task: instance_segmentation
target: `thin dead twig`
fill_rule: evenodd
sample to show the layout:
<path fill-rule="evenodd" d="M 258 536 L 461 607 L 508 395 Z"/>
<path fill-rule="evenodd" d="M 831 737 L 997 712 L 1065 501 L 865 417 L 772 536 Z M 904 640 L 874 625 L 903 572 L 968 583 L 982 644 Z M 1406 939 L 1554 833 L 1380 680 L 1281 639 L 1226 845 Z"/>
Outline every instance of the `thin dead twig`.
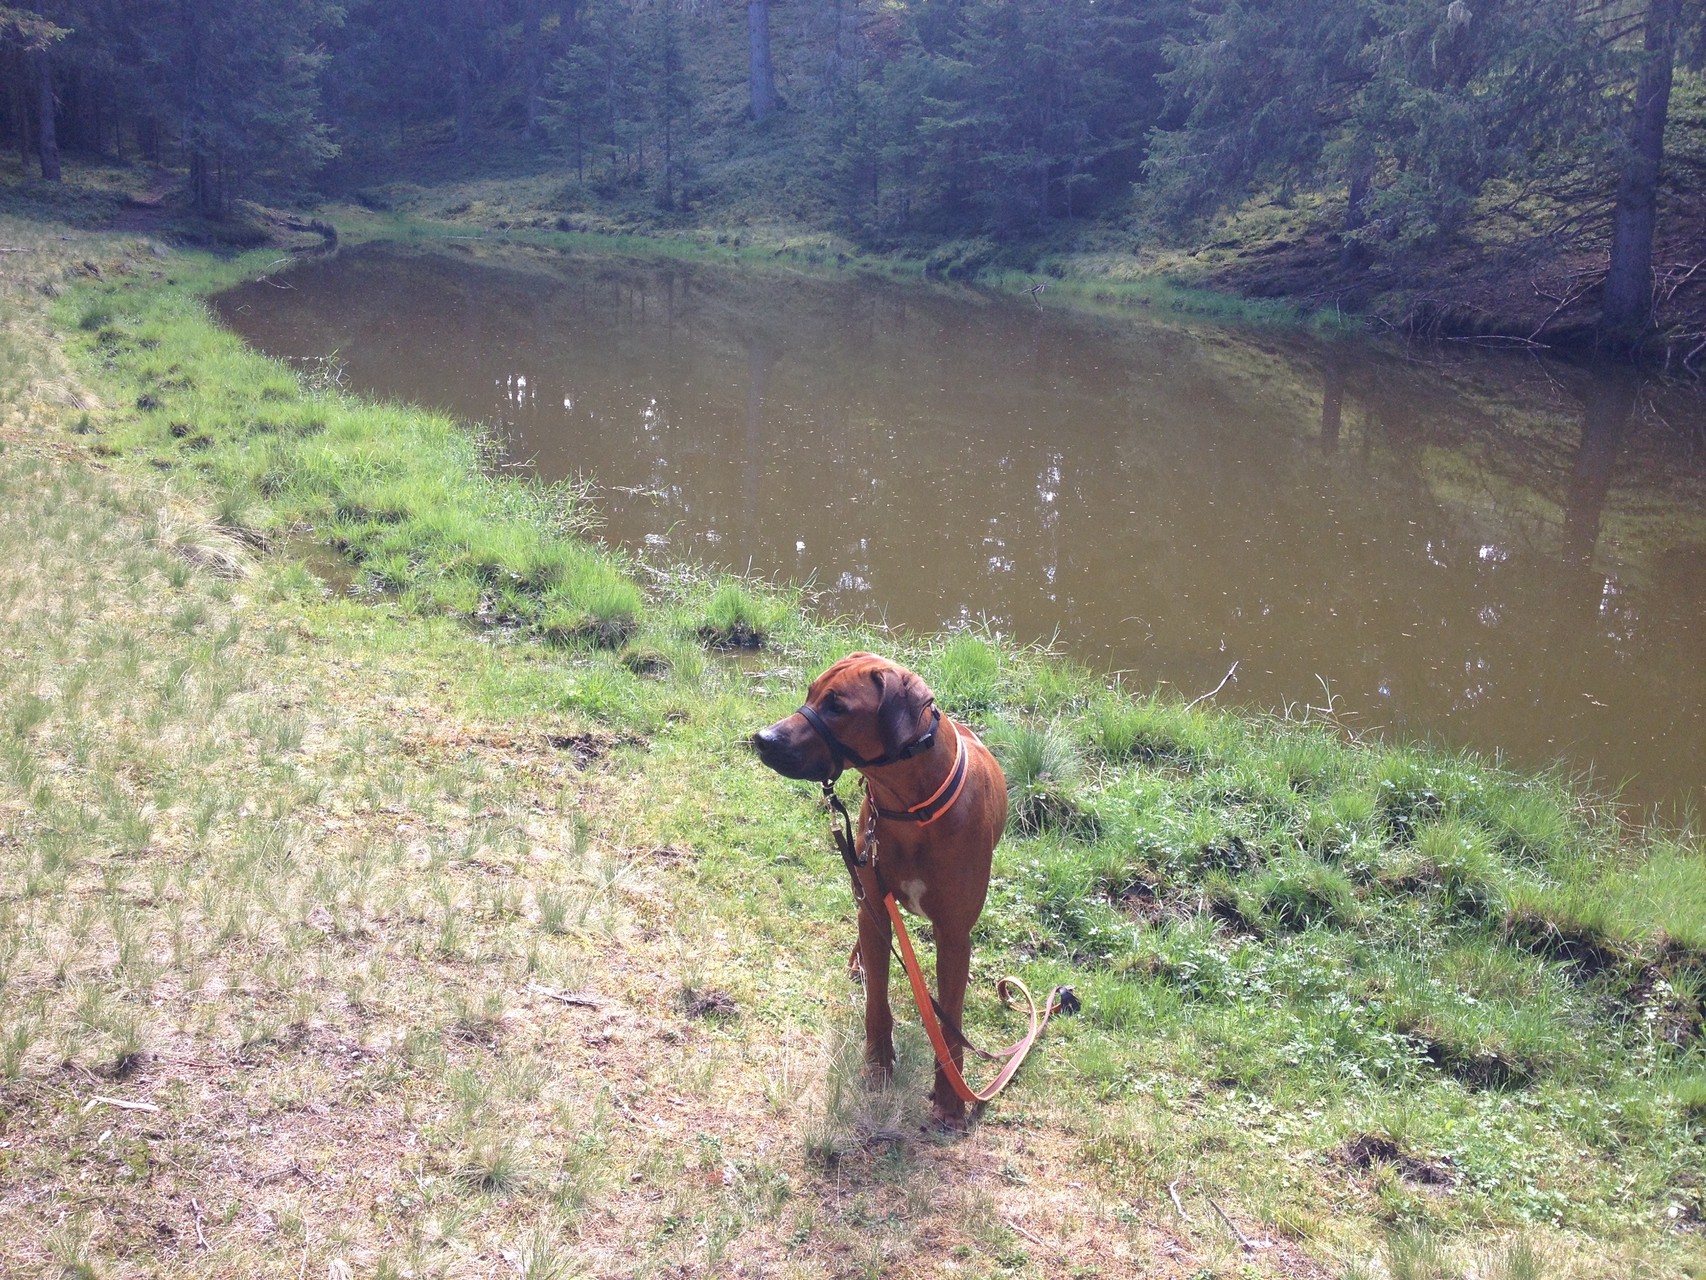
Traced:
<path fill-rule="evenodd" d="M 253 1180 L 252 1185 L 258 1187 L 292 1175 L 297 1176 L 317 1188 L 321 1185 L 321 1181 L 305 1168 L 299 1160 L 293 1160 L 290 1164 L 268 1173 L 263 1174 Z"/>
<path fill-rule="evenodd" d="M 1663 287 L 1660 302 L 1668 302 L 1672 300 L 1677 292 L 1706 264 L 1706 258 L 1692 265 L 1680 279 L 1671 281 L 1670 277 L 1674 270 L 1680 269 L 1681 264 L 1669 270 L 1660 282 Z"/>
<path fill-rule="evenodd" d="M 1187 710 L 1193 708 L 1198 704 L 1218 694 L 1234 676 L 1240 662 L 1235 660 L 1221 681 L 1214 689 L 1194 699 L 1185 706 Z"/>
<path fill-rule="evenodd" d="M 90 1098 L 82 1109 L 84 1115 L 100 1104 L 126 1110 L 154 1113 L 158 1113 L 162 1108 L 152 1103 L 132 1101 L 97 1095 Z"/>
<path fill-rule="evenodd" d="M 1065 1257 L 1065 1251 L 1032 1233 L 1021 1225 L 1009 1218 L 1002 1218 L 1003 1223 L 1011 1230 L 1026 1240 L 1040 1248 L 1059 1257 Z"/>
<path fill-rule="evenodd" d="M 1184 1207 L 1177 1191 L 1178 1179 L 1168 1185 L 1168 1194 L 1175 1208 L 1183 1221 L 1188 1222 L 1194 1221 Z"/>
<path fill-rule="evenodd" d="M 537 984 L 530 983 L 527 988 L 530 992 L 541 995 L 559 1003 L 576 1007 L 601 1008 L 605 1002 L 602 998 L 585 994 L 560 991 Z"/>
<path fill-rule="evenodd" d="M 1548 344 L 1537 342 L 1532 337 L 1526 338 L 1513 335 L 1481 335 L 1447 336 L 1442 340 L 1449 342 L 1483 346 L 1491 348 L 1501 348 L 1516 347 L 1526 349 L 1546 350 L 1550 349 Z"/>
<path fill-rule="evenodd" d="M 210 1246 L 203 1232 L 203 1210 L 197 1199 L 192 1198 L 191 1202 L 198 1245 L 205 1250 L 210 1250 Z"/>
<path fill-rule="evenodd" d="M 1271 1247 L 1271 1242 L 1264 1240 L 1257 1241 L 1245 1236 L 1213 1197 L 1205 1197 L 1220 1219 L 1232 1233 L 1240 1246 L 1249 1252 Z"/>

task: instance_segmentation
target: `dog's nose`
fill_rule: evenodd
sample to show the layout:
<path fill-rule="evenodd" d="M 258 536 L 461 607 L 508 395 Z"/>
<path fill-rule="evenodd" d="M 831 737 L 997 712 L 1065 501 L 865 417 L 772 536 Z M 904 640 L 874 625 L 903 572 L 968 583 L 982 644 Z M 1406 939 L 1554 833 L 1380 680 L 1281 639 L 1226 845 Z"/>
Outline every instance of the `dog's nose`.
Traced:
<path fill-rule="evenodd" d="M 757 731 L 752 735 L 751 744 L 757 750 L 761 751 L 773 745 L 775 740 L 774 731 L 774 725 Z"/>

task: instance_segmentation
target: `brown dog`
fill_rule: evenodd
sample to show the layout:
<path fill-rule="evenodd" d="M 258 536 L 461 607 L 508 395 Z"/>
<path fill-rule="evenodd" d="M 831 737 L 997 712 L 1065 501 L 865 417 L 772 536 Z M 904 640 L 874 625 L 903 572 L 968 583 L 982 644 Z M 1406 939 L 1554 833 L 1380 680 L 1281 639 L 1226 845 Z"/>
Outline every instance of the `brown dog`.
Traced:
<path fill-rule="evenodd" d="M 997 762 L 976 736 L 936 710 L 932 691 L 916 674 L 876 655 L 857 652 L 835 663 L 811 685 L 802 709 L 753 735 L 761 761 L 787 778 L 830 782 L 850 765 L 863 773 L 867 788 L 858 823 L 864 903 L 858 913 L 859 954 L 866 981 L 865 1052 L 867 1067 L 886 1077 L 894 1064 L 893 1023 L 888 997 L 891 926 L 881 904 L 885 893 L 931 922 L 936 942 L 938 1005 L 954 1028 L 960 1024 L 969 972 L 971 931 L 984 905 L 995 847 L 1008 815 L 1006 782 Z M 965 1106 L 938 1065 L 932 1097 L 937 1121 L 957 1128 L 965 1123 Z M 963 1066 L 963 1049 L 952 1035 L 955 1066 Z M 875 848 L 866 840 L 874 821 Z M 957 769 L 963 749 L 963 778 Z"/>

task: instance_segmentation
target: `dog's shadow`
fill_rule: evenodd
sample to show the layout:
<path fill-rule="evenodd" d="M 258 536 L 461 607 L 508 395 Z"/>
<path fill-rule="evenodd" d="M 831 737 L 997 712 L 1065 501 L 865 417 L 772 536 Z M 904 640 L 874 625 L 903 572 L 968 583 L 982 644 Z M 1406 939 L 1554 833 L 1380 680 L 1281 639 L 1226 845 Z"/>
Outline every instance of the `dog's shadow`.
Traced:
<path fill-rule="evenodd" d="M 901 1025 L 895 1031 L 897 1060 L 893 1073 L 886 1081 L 873 1078 L 863 1063 L 863 1034 L 853 1019 L 829 1032 L 821 1084 L 801 1101 L 801 1132 L 808 1164 L 845 1178 L 866 1167 L 876 1180 L 890 1180 L 914 1148 L 956 1142 L 976 1130 L 975 1115 L 965 1130 L 948 1130 L 935 1123 L 929 1096 L 936 1064 L 930 1044 L 921 1027 Z"/>

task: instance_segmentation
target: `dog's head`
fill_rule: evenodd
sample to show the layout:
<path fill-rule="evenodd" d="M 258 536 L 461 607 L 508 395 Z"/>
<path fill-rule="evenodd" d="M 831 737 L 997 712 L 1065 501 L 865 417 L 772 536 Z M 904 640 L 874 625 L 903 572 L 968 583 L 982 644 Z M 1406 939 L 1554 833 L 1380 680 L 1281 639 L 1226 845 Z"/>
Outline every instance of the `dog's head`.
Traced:
<path fill-rule="evenodd" d="M 874 762 L 896 757 L 931 731 L 933 694 L 922 679 L 909 670 L 874 654 L 859 652 L 840 659 L 810 685 L 805 704 L 814 713 L 829 736 L 813 724 L 802 709 L 755 733 L 752 742 L 762 762 L 785 777 L 814 781 L 833 780 L 848 763 Z"/>

